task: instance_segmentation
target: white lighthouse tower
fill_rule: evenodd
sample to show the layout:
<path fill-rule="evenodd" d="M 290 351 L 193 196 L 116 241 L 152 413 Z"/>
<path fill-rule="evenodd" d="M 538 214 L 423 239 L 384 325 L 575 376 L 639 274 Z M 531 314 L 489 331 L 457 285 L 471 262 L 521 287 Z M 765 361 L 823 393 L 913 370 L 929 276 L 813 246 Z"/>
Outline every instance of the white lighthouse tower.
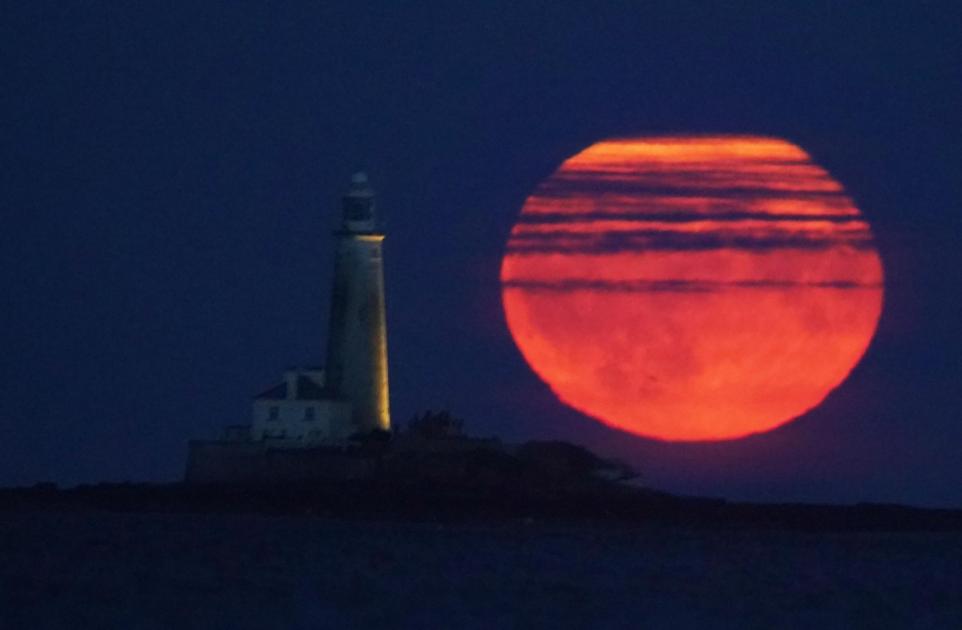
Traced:
<path fill-rule="evenodd" d="M 368 432 L 375 429 L 390 430 L 386 326 L 382 249 L 384 234 L 378 223 L 375 210 L 375 196 L 364 173 L 358 172 L 352 178 L 351 185 L 343 200 L 341 226 L 335 231 L 336 251 L 331 303 L 325 383 L 331 395 L 350 402 L 352 428 L 358 432 Z"/>
<path fill-rule="evenodd" d="M 335 255 L 326 367 L 289 368 L 281 381 L 253 397 L 251 424 L 226 426 L 222 440 L 191 440 L 185 479 L 190 482 L 335 478 L 349 478 L 370 473 L 365 461 L 335 454 L 359 435 L 390 428 L 385 301 L 382 255 L 383 234 L 375 213 L 374 194 L 364 173 L 355 173 L 342 203 L 342 215 L 335 236 Z"/>

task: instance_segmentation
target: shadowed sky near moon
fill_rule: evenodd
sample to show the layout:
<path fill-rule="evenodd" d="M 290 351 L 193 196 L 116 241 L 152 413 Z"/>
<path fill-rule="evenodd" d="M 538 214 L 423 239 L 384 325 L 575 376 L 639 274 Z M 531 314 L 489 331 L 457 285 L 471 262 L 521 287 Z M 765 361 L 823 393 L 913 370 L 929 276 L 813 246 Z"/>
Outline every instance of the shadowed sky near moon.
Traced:
<path fill-rule="evenodd" d="M 400 421 L 425 408 L 450 407 L 475 434 L 570 439 L 634 464 L 648 483 L 673 491 L 765 500 L 890 501 L 961 506 L 960 279 L 960 47 L 953 4 L 844 6 L 829 2 L 740 5 L 584 3 L 323 3 L 81 4 L 37 1 L 7 4 L 0 20 L 0 126 L 0 293 L 6 301 L 0 312 L 0 484 L 176 479 L 182 472 L 188 438 L 209 436 L 248 417 L 250 399 L 289 365 L 317 364 L 323 357 L 337 202 L 355 168 L 368 169 L 388 228 L 385 257 L 393 414 Z M 764 435 L 726 443 L 668 444 L 616 432 L 568 408 L 531 372 L 510 337 L 501 305 L 500 263 L 522 205 L 564 160 L 603 138 L 708 133 L 787 138 L 831 174 L 869 221 L 885 272 L 885 305 L 874 341 L 847 381 L 810 414 Z M 638 242 L 691 253 L 711 251 L 719 242 L 685 232 L 693 219 L 680 211 L 669 234 L 640 229 L 591 246 L 612 252 Z M 808 233 L 760 236 L 769 228 L 759 225 L 744 248 L 816 245 Z M 625 222 L 666 221 L 667 203 L 650 217 L 625 207 Z M 560 219 L 545 212 L 529 229 L 558 229 Z M 842 210 L 832 224 L 837 234 L 858 226 Z M 746 221 L 739 206 L 714 208 L 734 222 Z M 564 246 L 586 247 L 575 232 Z M 527 247 L 557 246 L 534 237 Z"/>

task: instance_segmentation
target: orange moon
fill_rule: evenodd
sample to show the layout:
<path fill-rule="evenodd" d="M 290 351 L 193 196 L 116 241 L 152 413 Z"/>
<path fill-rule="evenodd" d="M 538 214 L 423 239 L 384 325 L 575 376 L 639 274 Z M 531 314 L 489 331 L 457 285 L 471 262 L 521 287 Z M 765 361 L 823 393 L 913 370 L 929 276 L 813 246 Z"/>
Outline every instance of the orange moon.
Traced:
<path fill-rule="evenodd" d="M 844 380 L 863 355 L 875 331 L 882 307 L 884 287 L 882 266 L 869 225 L 842 186 L 797 145 L 779 138 L 754 136 L 665 136 L 613 139 L 599 142 L 568 159 L 528 197 L 509 239 L 500 272 L 504 313 L 511 333 L 526 362 L 565 404 L 612 427 L 645 437 L 673 441 L 726 440 L 774 429 L 815 407 Z"/>

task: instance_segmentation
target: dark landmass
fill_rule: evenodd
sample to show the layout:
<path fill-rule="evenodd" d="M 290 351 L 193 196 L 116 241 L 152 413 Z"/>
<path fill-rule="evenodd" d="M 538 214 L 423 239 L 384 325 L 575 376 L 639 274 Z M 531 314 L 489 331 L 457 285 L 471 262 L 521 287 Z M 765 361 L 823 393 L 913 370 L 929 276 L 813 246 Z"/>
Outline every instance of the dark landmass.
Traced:
<path fill-rule="evenodd" d="M 532 441 L 510 447 L 496 438 L 471 438 L 463 434 L 461 421 L 445 412 L 413 418 L 407 430 L 396 434 L 377 431 L 358 437 L 348 448 L 260 448 L 254 458 L 235 462 L 227 482 L 197 475 L 197 461 L 188 461 L 186 482 L 161 484 L 107 483 L 62 489 L 48 482 L 20 488 L 0 488 L 0 511 L 108 511 L 112 512 L 305 515 L 345 519 L 446 522 L 471 521 L 579 522 L 588 524 L 663 525 L 686 528 L 748 528 L 817 531 L 962 531 L 962 509 L 930 509 L 888 504 L 827 505 L 742 503 L 713 498 L 678 496 L 648 488 L 637 482 L 638 475 L 624 464 L 602 458 L 582 446 L 558 441 Z"/>
<path fill-rule="evenodd" d="M 195 484 L 100 484 L 61 489 L 52 484 L 0 489 L 0 511 L 48 510 L 171 513 L 233 513 L 324 516 L 334 518 L 421 521 L 476 521 L 521 520 L 623 524 L 658 524 L 695 528 L 757 528 L 811 531 L 962 531 L 962 510 L 918 508 L 885 504 L 834 505 L 737 503 L 719 499 L 677 496 L 599 476 L 597 462 L 583 449 L 557 443 L 535 443 L 511 455 L 486 451 L 408 456 L 403 467 L 396 464 L 373 478 L 346 480 L 308 480 L 273 483 Z"/>

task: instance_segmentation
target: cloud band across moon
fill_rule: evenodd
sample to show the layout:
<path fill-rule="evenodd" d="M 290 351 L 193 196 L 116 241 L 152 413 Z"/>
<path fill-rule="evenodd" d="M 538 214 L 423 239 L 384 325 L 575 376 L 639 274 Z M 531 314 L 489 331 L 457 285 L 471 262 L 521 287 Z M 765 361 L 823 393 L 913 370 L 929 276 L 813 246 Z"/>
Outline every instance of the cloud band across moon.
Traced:
<path fill-rule="evenodd" d="M 623 251 L 697 251 L 721 249 L 768 251 L 780 249 L 822 250 L 837 247 L 875 249 L 870 228 L 841 187 L 803 153 L 778 140 L 758 139 L 758 152 L 744 151 L 748 138 L 658 138 L 649 142 L 611 141 L 598 151 L 582 153 L 542 184 L 529 199 L 507 246 L 508 254 L 517 255 L 558 252 L 599 254 Z M 665 150 L 688 146 L 692 154 Z"/>
<path fill-rule="evenodd" d="M 682 232 L 663 228 L 609 231 L 599 230 L 593 233 L 589 233 L 560 229 L 548 233 L 528 234 L 521 233 L 514 236 L 507 248 L 508 254 L 523 255 L 531 253 L 586 253 L 599 254 L 626 251 L 696 251 L 726 249 L 757 251 L 770 251 L 780 249 L 822 250 L 837 247 L 874 250 L 874 243 L 870 234 L 809 234 L 802 232 L 787 232 L 782 230 L 750 231 Z"/>
<path fill-rule="evenodd" d="M 507 244 L 501 272 L 504 307 L 510 330 L 528 362 L 565 403 L 609 424 L 638 434 L 665 439 L 726 439 L 772 428 L 810 409 L 843 380 L 871 340 L 880 311 L 884 282 L 871 228 L 842 186 L 795 144 L 776 138 L 752 136 L 665 136 L 601 141 L 564 162 L 527 200 Z"/>
<path fill-rule="evenodd" d="M 787 290 L 805 288 L 812 288 L 846 290 L 862 290 L 879 291 L 883 286 L 878 283 L 871 284 L 846 281 L 832 281 L 810 282 L 750 280 L 736 281 L 662 280 L 652 281 L 571 280 L 551 281 L 525 281 L 519 280 L 502 282 L 504 288 L 528 291 L 557 291 L 562 292 L 575 291 L 626 292 L 709 292 L 735 288 L 746 289 L 778 289 Z"/>

